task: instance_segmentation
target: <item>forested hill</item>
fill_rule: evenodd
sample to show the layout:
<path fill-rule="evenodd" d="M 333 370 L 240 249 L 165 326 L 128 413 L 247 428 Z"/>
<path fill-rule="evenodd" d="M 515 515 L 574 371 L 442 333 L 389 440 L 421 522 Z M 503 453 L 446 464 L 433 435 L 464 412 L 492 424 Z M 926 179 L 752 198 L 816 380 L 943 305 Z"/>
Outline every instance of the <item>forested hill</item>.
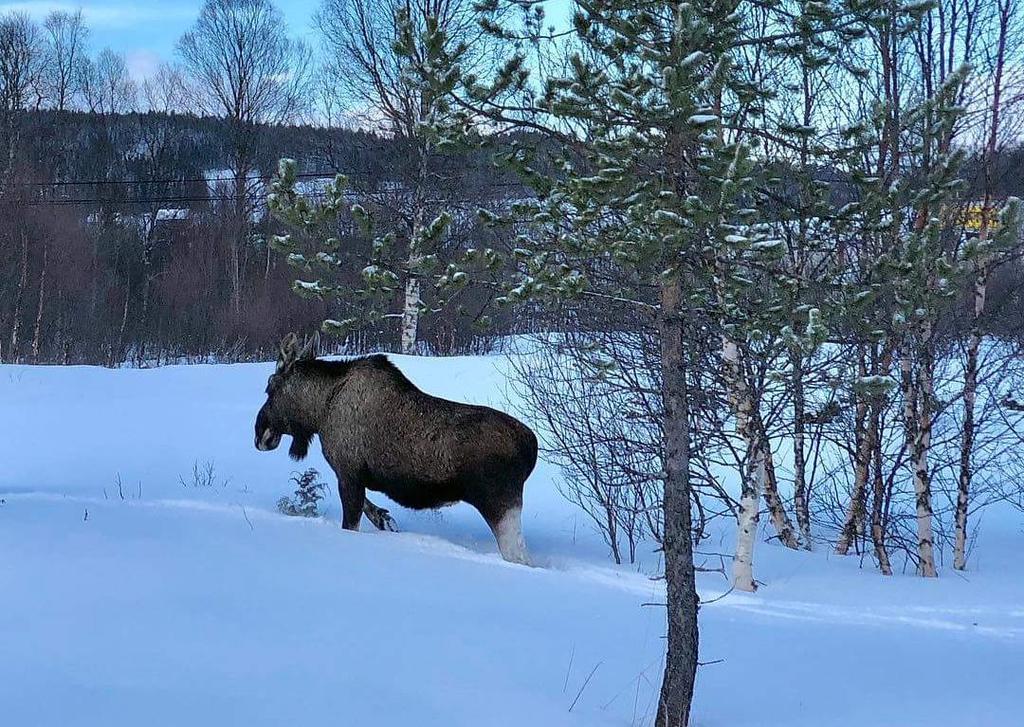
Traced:
<path fill-rule="evenodd" d="M 223 119 L 164 113 L 99 114 L 42 110 L 21 113 L 10 172 L 0 183 L 0 201 L 6 224 L 0 226 L 0 253 L 7 262 L 0 277 L 0 360 L 73 363 L 159 362 L 213 356 L 235 359 L 263 355 L 286 329 L 312 330 L 329 311 L 329 302 L 301 300 L 289 289 L 296 272 L 266 246 L 268 236 L 280 230 L 264 209 L 267 187 L 282 157 L 295 158 L 308 190 L 342 172 L 349 177 L 354 195 L 381 215 L 402 215 L 413 170 L 401 143 L 368 132 L 308 126 L 233 126 Z M 437 197 L 462 205 L 467 221 L 478 206 L 523 193 L 513 176 L 494 169 L 493 150 L 479 149 L 437 156 L 431 173 Z M 437 351 L 463 350 L 474 342 L 473 314 L 454 310 L 424 322 L 424 346 Z M 353 347 L 392 346 L 398 334 L 392 325 L 383 325 L 350 342 Z M 481 233 L 469 223 L 453 239 L 453 245 L 472 245 Z M 345 244 L 357 252 L 373 241 L 351 226 Z"/>
<path fill-rule="evenodd" d="M 345 173 L 356 184 L 373 188 L 389 181 L 402 182 L 405 156 L 399 144 L 371 132 L 303 125 L 283 126 L 233 127 L 226 119 L 185 114 L 152 112 L 121 114 L 100 114 L 72 111 L 39 110 L 23 113 L 14 170 L 6 196 L 15 200 L 33 197 L 90 200 L 97 198 L 130 202 L 140 194 L 147 196 L 172 196 L 168 192 L 202 197 L 205 181 L 214 171 L 226 176 L 236 167 L 239 147 L 255 161 L 249 175 L 270 178 L 282 156 L 296 159 L 304 172 Z M 459 178 L 467 187 L 484 187 L 494 182 L 494 169 L 488 163 L 490 153 L 458 154 Z M 93 180 L 102 181 L 109 189 L 86 183 Z"/>

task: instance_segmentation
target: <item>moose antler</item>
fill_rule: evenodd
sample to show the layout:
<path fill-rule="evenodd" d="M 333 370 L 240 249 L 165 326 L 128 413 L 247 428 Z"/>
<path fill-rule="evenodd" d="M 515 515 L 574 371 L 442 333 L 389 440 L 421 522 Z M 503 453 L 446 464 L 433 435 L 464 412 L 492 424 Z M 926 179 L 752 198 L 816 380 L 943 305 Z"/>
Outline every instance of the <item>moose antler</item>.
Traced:
<path fill-rule="evenodd" d="M 295 333 L 288 333 L 282 340 L 279 346 L 279 354 L 276 368 L 278 373 L 282 373 L 291 367 L 298 358 L 298 352 L 299 348 L 298 339 Z"/>
<path fill-rule="evenodd" d="M 279 356 L 277 364 L 277 373 L 283 373 L 287 371 L 299 360 L 315 360 L 319 346 L 319 333 L 305 337 L 300 345 L 298 337 L 295 333 L 288 333 L 282 340 L 279 346 Z"/>
<path fill-rule="evenodd" d="M 319 332 L 315 332 L 312 336 L 305 338 L 301 351 L 297 355 L 297 360 L 312 360 L 316 358 L 319 347 Z"/>

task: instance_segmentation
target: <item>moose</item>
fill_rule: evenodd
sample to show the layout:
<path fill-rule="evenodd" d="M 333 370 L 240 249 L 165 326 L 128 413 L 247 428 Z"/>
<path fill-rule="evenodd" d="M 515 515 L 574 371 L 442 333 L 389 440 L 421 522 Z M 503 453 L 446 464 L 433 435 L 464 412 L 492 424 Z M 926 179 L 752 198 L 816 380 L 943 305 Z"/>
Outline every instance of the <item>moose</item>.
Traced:
<path fill-rule="evenodd" d="M 276 449 L 285 433 L 292 438 L 289 454 L 298 461 L 306 456 L 313 436 L 318 434 L 325 458 L 336 474 L 342 507 L 342 528 L 357 531 L 363 513 L 379 529 L 394 529 L 389 513 L 366 499 L 366 490 L 379 491 L 401 505 L 414 509 L 432 509 L 462 501 L 476 507 L 492 530 L 502 557 L 509 562 L 529 564 L 521 529 L 523 485 L 536 465 L 538 446 L 536 435 L 526 425 L 505 413 L 486 407 L 459 403 L 429 395 L 416 387 L 386 356 L 378 354 L 347 360 L 318 360 L 315 337 L 301 343 L 295 334 L 288 334 L 281 343 L 275 370 L 266 386 L 267 399 L 255 419 L 255 446 L 262 452 Z"/>

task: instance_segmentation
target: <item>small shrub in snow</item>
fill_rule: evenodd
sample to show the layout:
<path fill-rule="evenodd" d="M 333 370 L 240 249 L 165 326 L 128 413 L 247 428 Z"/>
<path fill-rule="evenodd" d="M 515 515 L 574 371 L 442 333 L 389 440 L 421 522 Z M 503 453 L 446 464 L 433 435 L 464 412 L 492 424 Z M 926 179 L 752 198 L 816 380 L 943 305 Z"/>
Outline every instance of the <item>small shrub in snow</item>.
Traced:
<path fill-rule="evenodd" d="M 318 507 L 319 501 L 324 498 L 325 483 L 318 481 L 319 473 L 315 468 L 309 468 L 300 474 L 296 473 L 290 480 L 296 485 L 293 495 L 280 498 L 277 503 L 278 510 L 285 515 L 307 517 L 316 517 L 320 515 Z"/>
<path fill-rule="evenodd" d="M 217 487 L 225 487 L 229 484 L 229 479 L 219 479 L 216 473 L 213 461 L 206 461 L 202 464 L 197 460 L 194 462 L 191 477 L 179 476 L 179 481 L 183 487 L 199 488 L 201 489 Z M 120 491 L 120 482 L 117 483 Z M 125 499 L 122 493 L 121 499 Z"/>

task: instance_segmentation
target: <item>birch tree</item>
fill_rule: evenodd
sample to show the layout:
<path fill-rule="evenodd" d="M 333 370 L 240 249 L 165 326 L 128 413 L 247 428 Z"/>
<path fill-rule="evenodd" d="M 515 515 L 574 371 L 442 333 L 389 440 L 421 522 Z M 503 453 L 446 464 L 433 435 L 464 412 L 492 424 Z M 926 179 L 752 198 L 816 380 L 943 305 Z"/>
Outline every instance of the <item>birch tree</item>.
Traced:
<path fill-rule="evenodd" d="M 177 50 L 190 81 L 191 101 L 197 111 L 225 118 L 230 125 L 232 158 L 234 231 L 231 238 L 228 270 L 231 304 L 236 315 L 240 312 L 242 293 L 242 255 L 251 235 L 253 174 L 263 126 L 288 122 L 305 106 L 311 54 L 303 43 L 289 37 L 282 13 L 270 0 L 205 0 L 194 26 L 179 39 Z"/>
<path fill-rule="evenodd" d="M 0 144 L 0 155 L 0 198 L 4 194 L 16 161 L 24 113 L 31 103 L 32 91 L 39 86 L 43 65 L 43 44 L 38 28 L 26 13 L 8 12 L 0 15 Z"/>
<path fill-rule="evenodd" d="M 953 142 L 963 123 L 962 105 L 969 75 L 969 46 L 958 46 L 943 35 L 936 41 L 930 33 L 931 6 L 910 4 L 885 7 L 877 16 L 861 50 L 868 55 L 851 54 L 863 65 L 856 77 L 871 109 L 864 122 L 849 126 L 850 152 L 846 165 L 856 200 L 844 208 L 843 217 L 855 254 L 851 257 L 854 285 L 849 288 L 850 324 L 858 334 L 858 370 L 851 390 L 856 405 L 853 483 L 836 550 L 843 555 L 867 530 L 867 500 L 873 458 L 880 457 L 882 433 L 878 429 L 881 414 L 896 383 L 893 367 L 897 365 L 907 452 L 916 505 L 916 557 L 920 573 L 935 576 L 933 513 L 929 456 L 935 409 L 936 326 L 940 313 L 953 297 L 958 266 L 951 221 L 962 186 L 958 178 L 962 155 Z M 883 493 L 874 493 L 871 536 L 883 572 L 891 572 L 878 510 Z"/>
<path fill-rule="evenodd" d="M 1018 0 L 996 0 L 992 27 L 994 42 L 984 71 L 991 74 L 991 86 L 987 98 L 981 159 L 983 185 L 980 207 L 980 222 L 975 242 L 966 251 L 972 275 L 971 327 L 966 346 L 963 393 L 963 414 L 955 520 L 954 569 L 965 571 L 967 560 L 968 519 L 973 475 L 972 460 L 975 444 L 975 421 L 979 368 L 979 354 L 983 337 L 982 321 L 988 295 L 988 283 L 992 270 L 1017 243 L 1016 227 L 1021 211 L 1012 206 L 1007 208 L 1003 224 L 993 229 L 997 213 L 994 200 L 994 168 L 997 154 L 1005 142 L 1001 125 L 1002 119 L 1015 102 L 1004 98 L 1008 58 L 1016 46 L 1019 51 L 1020 17 Z"/>
<path fill-rule="evenodd" d="M 104 115 L 123 114 L 133 110 L 137 102 L 138 88 L 131 76 L 124 56 L 108 48 L 104 48 L 95 59 L 85 58 L 78 69 L 78 81 L 85 104 L 89 112 Z"/>
<path fill-rule="evenodd" d="M 417 351 L 419 320 L 424 308 L 421 286 L 425 268 L 437 253 L 441 239 L 431 239 L 426 230 L 440 211 L 452 208 L 451 180 L 459 170 L 445 170 L 439 164 L 437 139 L 431 138 L 431 129 L 445 109 L 431 87 L 420 82 L 412 70 L 444 55 L 446 64 L 469 72 L 487 58 L 493 40 L 481 31 L 473 1 L 467 0 L 419 0 L 411 3 L 404 0 L 324 0 L 315 18 L 327 57 L 323 71 L 333 92 L 332 102 L 342 105 L 352 120 L 359 125 L 380 129 L 402 149 L 403 156 L 395 170 L 398 190 L 366 190 L 359 196 L 368 207 L 399 212 L 394 245 L 406 252 L 398 271 L 401 287 L 400 344 L 402 353 L 411 354 Z M 429 42 L 444 44 L 441 48 L 427 47 Z"/>
<path fill-rule="evenodd" d="M 80 66 L 86 59 L 88 32 L 81 10 L 72 12 L 64 10 L 55 10 L 47 15 L 43 23 L 47 52 L 45 79 L 50 104 L 58 112 L 68 110 L 73 106 L 81 77 Z"/>

